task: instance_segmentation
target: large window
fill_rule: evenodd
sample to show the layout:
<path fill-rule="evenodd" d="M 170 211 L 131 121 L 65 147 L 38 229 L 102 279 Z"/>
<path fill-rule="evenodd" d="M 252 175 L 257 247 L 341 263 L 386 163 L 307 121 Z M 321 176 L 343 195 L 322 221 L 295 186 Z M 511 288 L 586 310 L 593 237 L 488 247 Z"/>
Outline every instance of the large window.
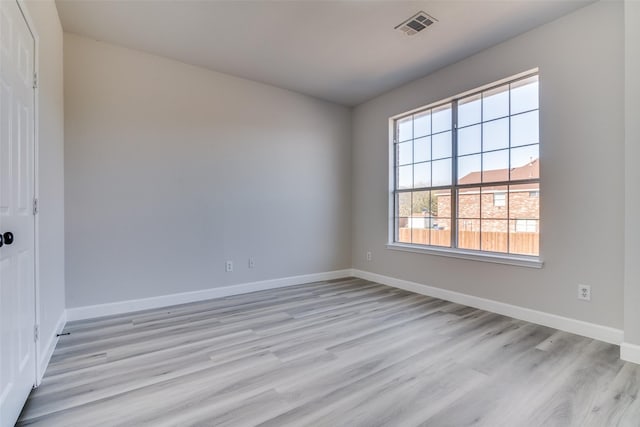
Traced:
<path fill-rule="evenodd" d="M 393 182 L 392 201 L 394 209 L 393 238 L 395 243 L 418 247 L 444 247 L 472 251 L 535 256 L 539 256 L 539 182 L 540 178 L 538 104 L 538 74 L 529 74 L 398 117 L 393 120 Z"/>

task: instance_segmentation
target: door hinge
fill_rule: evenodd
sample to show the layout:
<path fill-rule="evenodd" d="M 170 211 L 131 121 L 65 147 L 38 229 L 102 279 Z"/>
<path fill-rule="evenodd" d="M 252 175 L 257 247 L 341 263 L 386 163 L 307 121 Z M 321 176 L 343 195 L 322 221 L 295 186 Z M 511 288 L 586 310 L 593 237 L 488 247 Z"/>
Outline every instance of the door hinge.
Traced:
<path fill-rule="evenodd" d="M 35 90 L 38 86 L 38 74 L 34 72 L 33 79 L 33 87 Z"/>
<path fill-rule="evenodd" d="M 36 343 L 39 339 L 39 327 L 38 325 L 34 325 L 34 340 Z"/>
<path fill-rule="evenodd" d="M 38 199 L 36 198 L 34 198 L 33 203 L 33 215 L 39 214 L 37 213 L 39 212 Z"/>

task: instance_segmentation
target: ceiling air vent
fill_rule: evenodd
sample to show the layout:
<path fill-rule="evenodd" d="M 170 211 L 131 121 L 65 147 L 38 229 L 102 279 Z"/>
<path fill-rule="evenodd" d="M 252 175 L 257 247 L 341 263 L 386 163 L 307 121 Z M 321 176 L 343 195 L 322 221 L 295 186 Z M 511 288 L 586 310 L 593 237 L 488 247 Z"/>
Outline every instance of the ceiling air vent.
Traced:
<path fill-rule="evenodd" d="M 423 11 L 421 11 L 416 14 L 403 22 L 394 28 L 403 32 L 407 35 L 412 36 L 414 35 L 435 23 L 437 20 Z"/>

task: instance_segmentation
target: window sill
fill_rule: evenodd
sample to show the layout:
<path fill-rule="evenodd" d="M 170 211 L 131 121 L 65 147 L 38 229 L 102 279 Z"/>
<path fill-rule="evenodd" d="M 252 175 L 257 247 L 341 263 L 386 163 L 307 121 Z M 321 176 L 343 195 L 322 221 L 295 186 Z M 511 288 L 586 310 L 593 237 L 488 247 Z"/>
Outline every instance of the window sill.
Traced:
<path fill-rule="evenodd" d="M 543 268 L 543 262 L 540 257 L 520 255 L 514 255 L 491 253 L 484 253 L 476 251 L 448 248 L 422 247 L 409 244 L 395 243 L 390 243 L 386 245 L 387 249 L 400 251 L 417 253 L 442 256 L 469 260 L 504 264 L 522 267 L 539 268 Z"/>

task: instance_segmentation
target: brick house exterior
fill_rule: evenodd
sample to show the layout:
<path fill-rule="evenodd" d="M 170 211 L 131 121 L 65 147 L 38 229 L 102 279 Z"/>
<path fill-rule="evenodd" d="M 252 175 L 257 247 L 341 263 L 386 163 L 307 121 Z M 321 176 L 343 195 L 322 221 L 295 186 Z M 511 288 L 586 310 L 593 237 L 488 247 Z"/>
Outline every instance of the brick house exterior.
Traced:
<path fill-rule="evenodd" d="M 539 232 L 539 183 L 511 185 L 509 189 L 505 186 L 464 188 L 459 191 L 458 207 L 459 229 L 463 231 L 479 231 L 481 225 L 483 231 L 507 232 Z M 443 229 L 451 229 L 451 192 L 432 193 L 437 199 L 437 227 Z M 509 180 L 509 169 L 497 170 L 485 171 L 481 176 L 481 172 L 473 172 L 458 180 L 462 185 L 489 181 Z M 539 161 L 537 159 L 524 166 L 511 170 L 511 180 L 528 179 L 534 179 L 539 177 Z"/>

